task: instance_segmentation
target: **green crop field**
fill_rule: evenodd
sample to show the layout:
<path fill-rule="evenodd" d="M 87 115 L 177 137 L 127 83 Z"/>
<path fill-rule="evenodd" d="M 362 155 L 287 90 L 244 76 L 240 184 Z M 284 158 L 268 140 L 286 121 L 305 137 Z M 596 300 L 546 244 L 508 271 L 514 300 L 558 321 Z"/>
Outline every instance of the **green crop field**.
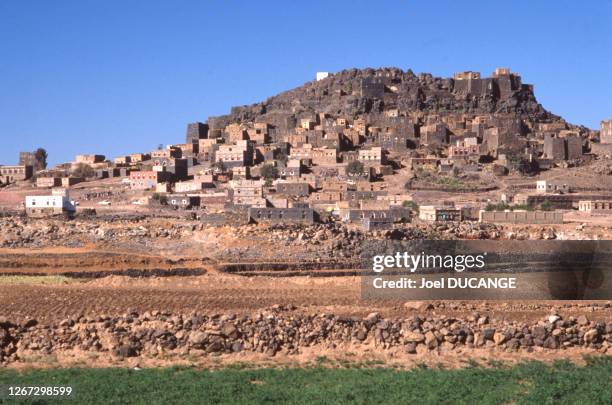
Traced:
<path fill-rule="evenodd" d="M 612 404 L 612 357 L 588 358 L 586 367 L 579 367 L 566 362 L 558 362 L 550 366 L 536 361 L 515 366 L 475 367 L 453 370 L 418 368 L 408 371 L 379 368 L 327 368 L 323 367 L 274 369 L 250 369 L 228 368 L 212 371 L 186 368 L 146 369 L 141 370 L 121 369 L 56 369 L 19 372 L 8 370 L 0 371 L 0 385 L 21 385 L 74 386 L 74 397 L 70 400 L 62 400 L 55 403 L 118 404 L 225 403 L 230 404 L 255 403 L 310 404 L 355 403 L 364 404 L 381 403 L 414 404 L 466 403 L 501 404 L 513 403 L 552 404 Z M 13 399 L 5 403 L 20 403 Z"/>

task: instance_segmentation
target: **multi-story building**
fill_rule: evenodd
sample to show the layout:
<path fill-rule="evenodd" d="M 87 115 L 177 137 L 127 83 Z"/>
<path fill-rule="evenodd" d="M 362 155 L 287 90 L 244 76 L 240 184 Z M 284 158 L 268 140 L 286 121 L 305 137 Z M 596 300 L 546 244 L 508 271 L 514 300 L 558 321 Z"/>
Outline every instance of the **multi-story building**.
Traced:
<path fill-rule="evenodd" d="M 215 160 L 218 162 L 222 162 L 225 167 L 229 168 L 241 166 L 248 166 L 252 165 L 253 156 L 253 152 L 248 140 L 237 141 L 236 145 L 219 145 L 218 149 L 215 153 Z"/>
<path fill-rule="evenodd" d="M 32 177 L 33 173 L 33 166 L 27 165 L 16 165 L 12 166 L 0 166 L 0 182 L 7 184 L 16 182 L 26 180 Z"/>
<path fill-rule="evenodd" d="M 233 191 L 233 203 L 236 205 L 262 206 L 266 207 L 265 198 L 263 198 L 263 191 L 264 181 L 260 180 L 240 180 L 238 181 L 233 181 L 229 184 Z"/>
<path fill-rule="evenodd" d="M 148 171 L 134 171 L 130 173 L 130 186 L 132 190 L 148 190 L 156 188 L 157 184 L 172 181 L 173 177 L 173 174 L 164 170 L 159 171 L 153 170 Z"/>
<path fill-rule="evenodd" d="M 610 120 L 605 120 L 601 121 L 600 132 L 600 142 L 603 144 L 612 144 L 612 119 L 608 119 Z"/>

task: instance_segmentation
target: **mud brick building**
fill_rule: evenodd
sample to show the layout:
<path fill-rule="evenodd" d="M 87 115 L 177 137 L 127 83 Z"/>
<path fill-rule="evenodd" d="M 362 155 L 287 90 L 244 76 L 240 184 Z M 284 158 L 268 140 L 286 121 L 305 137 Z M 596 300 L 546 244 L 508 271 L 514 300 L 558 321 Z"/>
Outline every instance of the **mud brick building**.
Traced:
<path fill-rule="evenodd" d="M 612 119 L 608 120 L 605 120 L 601 121 L 600 130 L 600 142 L 603 144 L 612 144 Z"/>
<path fill-rule="evenodd" d="M 208 132 L 209 128 L 207 123 L 196 122 L 187 124 L 186 137 L 186 144 L 198 143 L 200 139 L 204 139 L 208 138 Z"/>
<path fill-rule="evenodd" d="M 284 224 L 290 223 L 311 224 L 315 223 L 315 216 L 313 208 L 256 208 L 252 207 L 248 209 L 248 221 L 256 223 L 265 222 L 269 223 Z"/>
<path fill-rule="evenodd" d="M 7 184 L 13 183 L 17 181 L 21 181 L 26 180 L 32 177 L 33 173 L 33 166 L 29 165 L 16 165 L 12 166 L 0 166 L 0 182 Z"/>
<path fill-rule="evenodd" d="M 563 213 L 556 211 L 487 211 L 481 210 L 479 214 L 479 222 L 496 223 L 528 224 L 563 224 Z"/>
<path fill-rule="evenodd" d="M 578 202 L 579 211 L 587 213 L 591 215 L 612 215 L 612 200 L 582 200 Z"/>

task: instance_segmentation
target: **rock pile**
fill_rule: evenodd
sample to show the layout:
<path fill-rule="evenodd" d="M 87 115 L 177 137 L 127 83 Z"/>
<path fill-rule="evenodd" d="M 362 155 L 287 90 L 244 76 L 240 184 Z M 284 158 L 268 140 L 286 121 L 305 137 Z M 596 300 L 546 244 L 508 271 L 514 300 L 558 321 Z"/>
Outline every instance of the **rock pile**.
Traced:
<path fill-rule="evenodd" d="M 532 350 L 536 347 L 553 350 L 580 347 L 607 352 L 612 346 L 612 321 L 590 320 L 584 316 L 564 318 L 556 314 L 533 324 L 503 321 L 495 323 L 477 313 L 464 319 L 447 317 L 417 316 L 407 319 L 384 319 L 375 312 L 364 318 L 339 316 L 332 314 L 303 314 L 290 307 L 276 306 L 253 316 L 182 314 L 155 312 L 137 313 L 133 311 L 117 317 L 100 316 L 91 318 L 82 316 L 76 319 L 66 319 L 55 325 L 41 325 L 32 319 L 19 324 L 0 318 L 0 363 L 15 362 L 32 354 L 48 354 L 73 350 L 110 353 L 118 358 L 141 356 L 174 355 L 203 355 L 211 353 L 236 353 L 243 352 L 262 353 L 272 356 L 278 353 L 290 355 L 299 353 L 302 348 L 313 347 L 344 350 L 348 347 L 363 346 L 383 351 L 398 347 L 411 354 L 420 351 L 446 351 L 462 348 L 492 347 L 501 350 Z"/>

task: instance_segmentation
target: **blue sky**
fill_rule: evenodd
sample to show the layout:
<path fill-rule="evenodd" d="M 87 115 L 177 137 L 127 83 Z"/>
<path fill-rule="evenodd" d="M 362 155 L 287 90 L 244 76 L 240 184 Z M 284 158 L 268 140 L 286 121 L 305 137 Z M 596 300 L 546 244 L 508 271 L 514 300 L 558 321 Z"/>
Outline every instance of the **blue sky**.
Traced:
<path fill-rule="evenodd" d="M 0 8 L 0 164 L 15 164 L 19 151 L 45 146 L 53 163 L 71 160 L 78 153 L 102 153 L 109 157 L 156 148 L 157 144 L 183 142 L 186 122 L 204 121 L 208 116 L 227 113 L 231 106 L 253 103 L 313 79 L 316 71 L 336 71 L 353 67 L 395 66 L 446 77 L 463 70 L 478 70 L 487 75 L 498 66 L 507 66 L 523 75 L 523 81 L 534 84 L 538 100 L 549 110 L 573 122 L 597 128 L 601 119 L 612 117 L 612 1 L 525 1 L 492 1 L 470 2 L 444 1 L 267 1 L 42 0 L 2 0 Z"/>

